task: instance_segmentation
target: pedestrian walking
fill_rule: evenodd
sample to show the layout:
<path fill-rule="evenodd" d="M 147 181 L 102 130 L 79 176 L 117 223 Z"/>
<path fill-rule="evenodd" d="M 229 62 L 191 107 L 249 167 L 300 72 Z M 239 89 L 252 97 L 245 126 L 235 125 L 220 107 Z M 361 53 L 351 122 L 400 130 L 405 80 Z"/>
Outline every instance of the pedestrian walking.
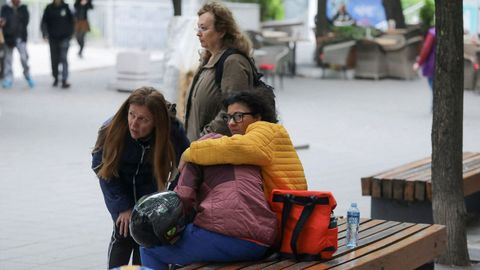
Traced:
<path fill-rule="evenodd" d="M 90 31 L 90 27 L 88 19 L 88 11 L 93 8 L 92 0 L 76 0 L 74 4 L 75 12 L 75 36 L 79 46 L 78 56 L 83 59 L 83 51 L 85 44 L 85 38 L 86 34 Z"/>
<path fill-rule="evenodd" d="M 130 217 L 135 204 L 142 196 L 165 190 L 183 151 L 189 146 L 182 124 L 174 116 L 161 93 L 150 87 L 143 87 L 134 91 L 121 106 L 115 115 L 101 127 L 98 136 L 92 155 L 92 167 L 98 177 L 107 208 L 113 220 L 113 231 L 108 251 L 108 269 L 127 265 L 132 257 L 132 264 L 140 265 L 139 245 L 133 240 L 129 232 Z"/>
<path fill-rule="evenodd" d="M 13 73 L 12 69 L 13 51 L 16 48 L 19 52 L 21 64 L 22 64 L 24 76 L 30 88 L 34 88 L 34 82 L 31 77 L 28 61 L 28 54 L 26 46 L 27 38 L 27 28 L 29 21 L 29 13 L 26 5 L 22 4 L 20 0 L 12 0 L 11 3 L 5 4 L 2 7 L 0 13 L 1 20 L 0 25 L 3 29 L 4 41 L 5 41 L 4 52 L 5 52 L 4 59 L 4 79 L 2 85 L 5 88 L 11 88 L 13 83 Z"/>
<path fill-rule="evenodd" d="M 68 66 L 68 60 L 67 58 L 70 40 L 74 31 L 74 20 L 73 15 L 68 5 L 62 0 L 53 0 L 53 2 L 47 5 L 44 11 L 41 22 L 41 27 L 43 38 L 49 41 L 51 62 L 52 75 L 54 79 L 53 85 L 54 87 L 58 86 L 59 80 L 59 65 L 62 65 L 62 81 L 61 88 L 69 88 L 68 77 L 69 73 Z"/>
<path fill-rule="evenodd" d="M 426 76 L 432 95 L 432 100 L 431 107 L 433 110 L 433 84 L 435 72 L 435 58 L 436 36 L 435 27 L 431 27 L 428 31 L 421 49 L 420 54 L 417 59 L 412 68 L 416 71 L 422 66 L 422 73 L 425 78 Z"/>
<path fill-rule="evenodd" d="M 197 35 L 201 44 L 204 49 L 201 54 L 201 62 L 188 92 L 185 109 L 185 126 L 188 138 L 192 141 L 207 133 L 214 132 L 226 135 L 231 135 L 227 126 L 221 117 L 222 111 L 222 101 L 224 97 L 234 92 L 253 88 L 253 72 L 249 61 L 246 56 L 250 56 L 252 45 L 250 40 L 239 28 L 230 10 L 223 4 L 218 1 L 208 1 L 198 11 Z M 225 61 L 220 86 L 215 82 L 215 68 L 221 57 L 229 48 L 238 49 L 242 54 L 232 54 Z"/>

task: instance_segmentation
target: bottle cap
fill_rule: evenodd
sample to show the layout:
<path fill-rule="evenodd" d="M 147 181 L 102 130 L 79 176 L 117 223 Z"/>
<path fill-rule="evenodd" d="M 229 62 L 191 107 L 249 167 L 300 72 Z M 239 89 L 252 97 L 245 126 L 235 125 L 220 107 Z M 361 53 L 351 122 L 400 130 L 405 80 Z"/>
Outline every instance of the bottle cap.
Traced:
<path fill-rule="evenodd" d="M 356 202 L 352 202 L 351 205 L 351 207 L 357 207 L 357 203 Z"/>

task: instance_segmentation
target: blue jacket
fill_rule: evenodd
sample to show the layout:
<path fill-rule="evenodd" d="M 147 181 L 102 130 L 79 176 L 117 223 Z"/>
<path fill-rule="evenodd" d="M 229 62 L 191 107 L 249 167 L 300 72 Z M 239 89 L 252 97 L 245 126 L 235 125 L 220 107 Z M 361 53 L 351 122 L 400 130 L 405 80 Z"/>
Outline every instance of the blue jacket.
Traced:
<path fill-rule="evenodd" d="M 115 177 L 107 180 L 99 179 L 106 206 L 115 222 L 118 217 L 119 213 L 134 207 L 135 202 L 143 196 L 158 191 L 151 164 L 151 140 L 143 141 L 135 140 L 129 136 L 127 136 L 119 166 L 119 177 Z M 171 124 L 171 128 L 170 139 L 175 151 L 177 165 L 184 150 L 189 147 L 189 143 L 182 125 L 176 118 Z M 92 152 L 92 169 L 97 172 L 102 161 L 102 149 Z M 108 120 L 104 125 L 109 124 Z"/>

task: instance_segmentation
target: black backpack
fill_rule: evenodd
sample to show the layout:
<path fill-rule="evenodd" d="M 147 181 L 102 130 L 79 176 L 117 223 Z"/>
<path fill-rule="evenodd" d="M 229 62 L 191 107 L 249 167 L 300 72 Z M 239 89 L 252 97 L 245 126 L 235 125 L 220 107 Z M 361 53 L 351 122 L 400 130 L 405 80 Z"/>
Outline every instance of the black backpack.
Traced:
<path fill-rule="evenodd" d="M 275 105 L 275 97 L 274 88 L 263 81 L 261 78 L 264 75 L 258 71 L 253 61 L 253 59 L 247 56 L 238 50 L 237 49 L 229 48 L 223 54 L 215 65 L 215 82 L 220 88 L 223 74 L 224 63 L 228 56 L 235 54 L 239 54 L 245 57 L 249 61 L 253 74 L 253 82 L 254 90 L 259 91 L 264 91 L 267 101 L 272 108 L 276 108 Z"/>

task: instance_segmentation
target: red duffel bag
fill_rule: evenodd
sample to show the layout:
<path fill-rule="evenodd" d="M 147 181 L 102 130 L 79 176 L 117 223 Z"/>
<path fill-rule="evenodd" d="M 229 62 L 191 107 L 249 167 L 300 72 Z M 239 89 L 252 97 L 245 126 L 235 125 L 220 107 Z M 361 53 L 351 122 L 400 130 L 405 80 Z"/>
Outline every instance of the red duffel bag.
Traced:
<path fill-rule="evenodd" d="M 284 257 L 302 261 L 329 259 L 337 249 L 338 232 L 336 219 L 333 214 L 333 210 L 336 206 L 336 201 L 331 192 L 298 190 L 287 190 L 273 189 L 271 196 L 271 202 L 272 210 L 276 212 L 279 226 L 279 252 Z"/>

